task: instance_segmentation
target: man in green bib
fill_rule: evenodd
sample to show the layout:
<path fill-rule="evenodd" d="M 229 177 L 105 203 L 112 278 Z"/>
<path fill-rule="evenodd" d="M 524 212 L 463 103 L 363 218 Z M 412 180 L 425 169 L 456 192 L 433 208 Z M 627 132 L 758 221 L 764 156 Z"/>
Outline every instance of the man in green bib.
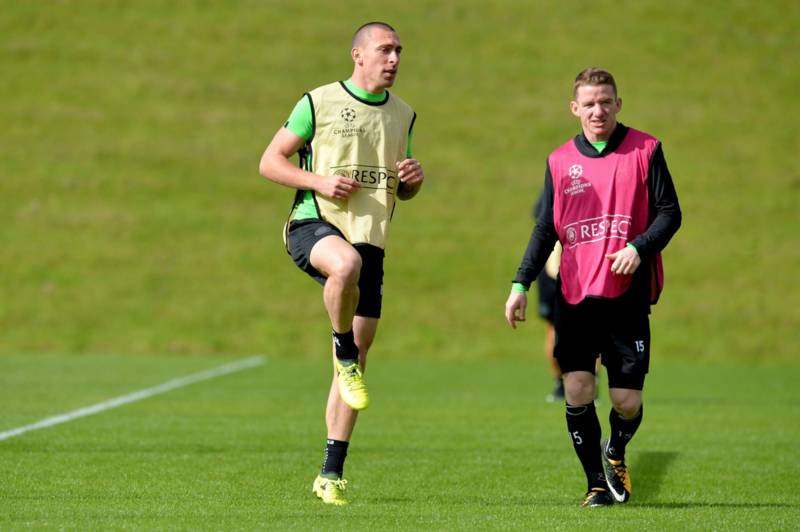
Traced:
<path fill-rule="evenodd" d="M 334 375 L 326 408 L 327 441 L 323 466 L 312 487 L 313 493 L 328 504 L 342 505 L 347 503 L 344 493 L 343 465 L 358 412 L 368 406 L 369 399 L 362 373 L 380 319 L 384 250 L 396 199 L 411 199 L 420 189 L 425 176 L 420 165 L 411 155 L 412 130 L 416 115 L 407 104 L 387 89 L 393 86 L 398 72 L 402 47 L 397 33 L 388 23 L 370 22 L 360 27 L 353 36 L 351 51 L 354 69 L 350 79 L 321 86 L 303 95 L 285 124 L 275 135 L 263 154 L 259 172 L 272 181 L 297 190 L 285 233 L 287 250 L 298 267 L 323 285 L 323 300 L 333 328 Z M 288 160 L 295 154 L 299 154 L 299 168 Z"/>

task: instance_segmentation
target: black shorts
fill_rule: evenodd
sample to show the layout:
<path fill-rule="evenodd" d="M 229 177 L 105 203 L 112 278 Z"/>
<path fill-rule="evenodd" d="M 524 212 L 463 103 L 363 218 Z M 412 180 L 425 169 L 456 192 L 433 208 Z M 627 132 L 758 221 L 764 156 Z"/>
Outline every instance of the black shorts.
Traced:
<path fill-rule="evenodd" d="M 539 275 L 536 282 L 538 291 L 538 312 L 540 317 L 553 324 L 554 320 L 556 298 L 556 293 L 558 288 L 557 281 L 546 274 L 543 270 Z"/>
<path fill-rule="evenodd" d="M 318 241 L 327 236 L 336 235 L 345 238 L 339 229 L 327 222 L 316 219 L 290 221 L 287 233 L 287 248 L 290 255 L 297 266 L 320 284 L 324 285 L 327 278 L 310 264 L 310 254 L 313 247 Z M 358 283 L 360 294 L 355 314 L 362 317 L 381 318 L 384 249 L 368 244 L 357 244 L 353 246 L 360 254 L 362 261 L 362 266 Z"/>
<path fill-rule="evenodd" d="M 569 305 L 564 299 L 559 286 L 556 299 L 555 326 L 556 338 L 554 354 L 563 373 L 574 371 L 586 371 L 594 373 L 596 357 L 601 355 L 601 361 L 607 370 L 609 387 L 639 390 L 643 389 L 645 377 L 649 370 L 650 344 L 649 309 L 630 304 L 624 296 L 613 300 L 594 298 L 589 298 L 576 305 Z"/>

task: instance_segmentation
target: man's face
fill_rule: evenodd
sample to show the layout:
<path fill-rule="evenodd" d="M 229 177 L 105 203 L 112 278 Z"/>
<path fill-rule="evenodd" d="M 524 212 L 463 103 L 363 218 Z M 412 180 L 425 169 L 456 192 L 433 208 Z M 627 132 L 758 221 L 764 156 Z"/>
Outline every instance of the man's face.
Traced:
<path fill-rule="evenodd" d="M 382 27 L 374 27 L 369 30 L 368 36 L 361 45 L 353 50 L 354 59 L 362 72 L 370 87 L 371 92 L 376 92 L 393 86 L 398 70 L 402 48 L 397 34 Z"/>
<path fill-rule="evenodd" d="M 579 118 L 585 136 L 590 142 L 607 141 L 617 125 L 616 115 L 621 109 L 622 101 L 617 96 L 611 85 L 583 85 L 578 88 L 574 99 L 570 105 L 572 113 Z"/>

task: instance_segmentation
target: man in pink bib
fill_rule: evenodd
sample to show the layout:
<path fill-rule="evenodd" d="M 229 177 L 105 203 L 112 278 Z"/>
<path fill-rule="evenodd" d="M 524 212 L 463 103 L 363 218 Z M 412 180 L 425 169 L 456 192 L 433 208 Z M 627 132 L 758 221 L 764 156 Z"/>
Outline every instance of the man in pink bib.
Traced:
<path fill-rule="evenodd" d="M 506 319 L 514 329 L 517 321 L 525 321 L 529 285 L 538 276 L 557 240 L 563 245 L 555 314 L 556 344 L 553 352 L 562 370 L 565 388 L 567 428 L 586 476 L 589 489 L 581 506 L 595 507 L 627 502 L 632 490 L 630 474 L 625 462 L 625 449 L 642 421 L 642 391 L 649 364 L 650 340 L 649 320 L 650 306 L 656 302 L 663 286 L 663 271 L 660 253 L 680 226 L 681 213 L 677 195 L 658 139 L 617 122 L 616 117 L 622 105 L 613 76 L 605 70 L 590 67 L 576 76 L 571 112 L 580 120 L 582 132 L 550 154 L 547 161 L 544 186 L 545 202 L 516 275 L 505 308 Z M 595 362 L 598 352 L 607 371 L 612 408 L 609 415 L 610 437 L 601 442 L 601 427 L 595 408 Z"/>

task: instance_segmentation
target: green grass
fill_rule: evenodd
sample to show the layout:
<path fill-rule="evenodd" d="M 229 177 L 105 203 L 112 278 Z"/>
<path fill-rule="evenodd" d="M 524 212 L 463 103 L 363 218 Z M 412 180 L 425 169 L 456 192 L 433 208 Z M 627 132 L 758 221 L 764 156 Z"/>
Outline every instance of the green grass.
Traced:
<path fill-rule="evenodd" d="M 549 383 L 542 363 L 519 358 L 502 361 L 375 360 L 368 374 L 374 404 L 362 414 L 346 466 L 350 507 L 327 508 L 310 495 L 310 485 L 321 461 L 325 433 L 322 416 L 329 376 L 328 361 L 270 359 L 263 366 L 190 386 L 117 409 L 0 442 L 2 469 L 0 528 L 135 529 L 533 529 L 645 529 L 790 530 L 800 516 L 800 467 L 794 458 L 800 418 L 795 389 L 800 367 L 754 369 L 735 363 L 687 367 L 668 361 L 655 361 L 646 396 L 646 418 L 628 453 L 634 481 L 634 497 L 628 505 L 588 512 L 578 508 L 585 482 L 565 431 L 563 407 L 543 402 Z M 0 414 L 0 431 L 223 363 L 222 357 L 39 356 L 2 358 L 2 404 L 16 406 Z M 608 401 L 601 399 L 599 410 L 606 433 Z"/>
<path fill-rule="evenodd" d="M 387 253 L 384 343 L 390 357 L 423 352 L 451 358 L 495 356 L 524 350 L 530 338 L 508 334 L 500 311 L 530 231 L 529 211 L 541 185 L 544 160 L 549 151 L 577 132 L 577 122 L 568 112 L 571 78 L 590 63 L 606 66 L 616 74 L 624 104 L 620 120 L 661 137 L 684 209 L 684 225 L 666 252 L 666 290 L 655 319 L 665 356 L 795 360 L 800 339 L 800 310 L 783 302 L 800 300 L 800 286 L 794 279 L 800 245 L 797 234 L 800 182 L 790 149 L 795 139 L 790 117 L 800 115 L 794 77 L 800 9 L 795 1 L 765 2 L 755 9 L 747 2 L 595 2 L 590 8 L 576 2 L 409 2 L 365 10 L 362 2 L 254 2 L 113 2 L 94 0 L 20 3 L 0 0 L 0 69 L 8 74 L 0 88 L 0 241 L 0 353 L 73 352 L 230 354 L 258 351 L 277 356 L 318 353 L 320 337 L 305 330 L 324 320 L 317 286 L 299 273 L 289 260 L 278 237 L 293 193 L 261 179 L 256 170 L 260 154 L 304 90 L 350 74 L 347 46 L 351 30 L 366 18 L 388 19 L 398 27 L 406 49 L 397 91 L 418 110 L 414 147 L 429 176 L 422 195 L 397 210 Z"/>
<path fill-rule="evenodd" d="M 800 46 L 800 4 L 792 1 L 646 1 L 548 2 L 408 1 L 377 7 L 356 0 L 293 2 L 284 0 L 225 2 L 72 0 L 40 2 L 0 1 L 0 406 L 1 431 L 257 352 L 270 357 L 265 367 L 194 386 L 104 414 L 0 442 L 0 528 L 598 528 L 649 528 L 790 529 L 797 524 L 798 352 L 799 341 L 800 177 L 791 147 L 796 144 L 796 51 Z M 662 138 L 684 211 L 684 224 L 665 254 L 667 288 L 653 315 L 653 372 L 646 391 L 647 419 L 631 451 L 637 490 L 633 504 L 601 513 L 579 512 L 574 506 L 583 488 L 558 409 L 539 403 L 548 386 L 543 364 L 526 360 L 541 344 L 541 325 L 534 320 L 513 334 L 502 319 L 502 307 L 531 228 L 529 210 L 541 187 L 544 157 L 578 130 L 567 108 L 572 78 L 586 65 L 604 66 L 616 74 L 624 104 L 620 120 Z M 418 111 L 414 148 L 428 175 L 422 194 L 396 210 L 387 256 L 383 318 L 369 371 L 375 404 L 359 423 L 348 468 L 354 505 L 340 512 L 321 507 L 307 493 L 321 453 L 329 332 L 318 286 L 292 266 L 279 236 L 293 193 L 259 178 L 256 165 L 264 148 L 304 90 L 350 75 L 347 45 L 353 28 L 370 19 L 386 19 L 399 29 L 405 51 L 396 91 Z"/>

